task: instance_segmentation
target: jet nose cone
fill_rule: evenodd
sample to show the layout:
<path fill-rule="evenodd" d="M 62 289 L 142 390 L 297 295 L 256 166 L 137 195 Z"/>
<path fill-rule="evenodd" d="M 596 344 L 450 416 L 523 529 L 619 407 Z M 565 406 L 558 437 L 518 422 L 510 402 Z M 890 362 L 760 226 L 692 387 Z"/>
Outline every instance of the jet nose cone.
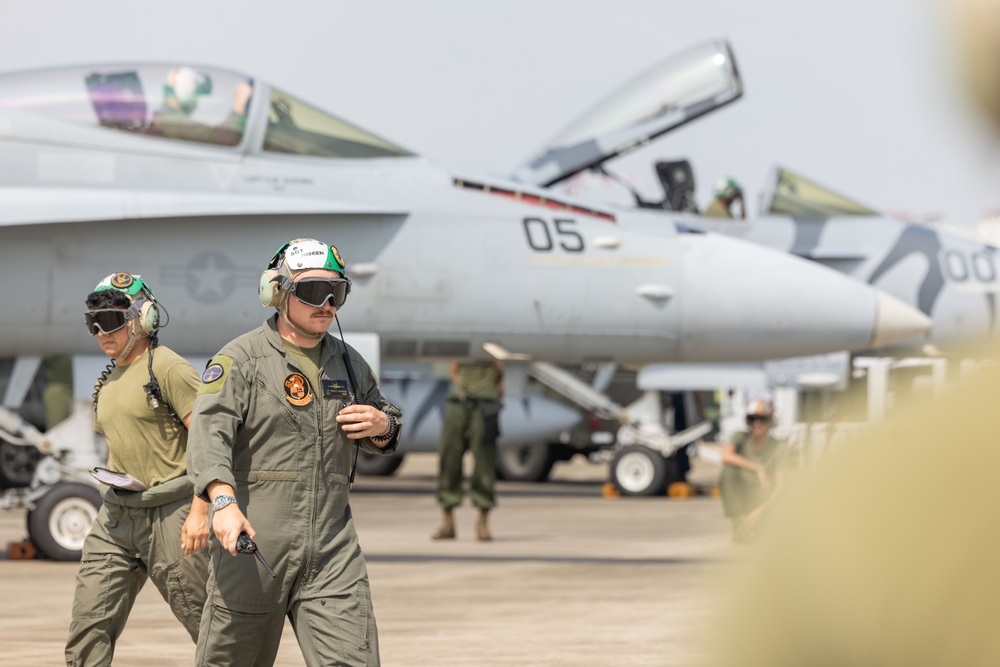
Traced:
<path fill-rule="evenodd" d="M 876 319 L 871 342 L 871 347 L 875 349 L 891 344 L 900 342 L 929 331 L 933 325 L 933 321 L 924 314 L 897 298 L 878 290 L 876 297 Z"/>

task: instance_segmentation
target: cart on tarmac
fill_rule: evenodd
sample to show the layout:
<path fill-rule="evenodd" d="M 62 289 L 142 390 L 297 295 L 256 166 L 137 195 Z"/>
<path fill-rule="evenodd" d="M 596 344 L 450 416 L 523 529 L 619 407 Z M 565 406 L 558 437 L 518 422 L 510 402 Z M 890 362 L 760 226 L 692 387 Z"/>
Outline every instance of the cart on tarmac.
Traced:
<path fill-rule="evenodd" d="M 0 496 L 0 509 L 27 509 L 27 532 L 32 545 L 42 556 L 59 561 L 80 560 L 83 544 L 102 503 L 98 485 L 88 472 L 107 458 L 105 442 L 93 430 L 89 402 L 77 402 L 72 416 L 43 434 L 16 412 L 0 407 L 0 446 L 7 452 L 9 460 L 32 460 L 30 480 L 17 480 L 15 467 Z M 20 447 L 32 452 L 30 456 L 17 456 Z"/>

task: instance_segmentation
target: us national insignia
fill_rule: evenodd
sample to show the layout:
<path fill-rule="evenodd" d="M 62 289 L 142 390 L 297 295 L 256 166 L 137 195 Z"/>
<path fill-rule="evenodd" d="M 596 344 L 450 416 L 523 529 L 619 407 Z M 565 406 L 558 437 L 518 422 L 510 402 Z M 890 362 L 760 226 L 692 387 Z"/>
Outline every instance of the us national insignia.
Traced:
<path fill-rule="evenodd" d="M 288 402 L 297 406 L 303 406 L 309 404 L 312 399 L 312 395 L 309 383 L 302 374 L 294 373 L 287 376 L 284 381 L 284 388 Z"/>

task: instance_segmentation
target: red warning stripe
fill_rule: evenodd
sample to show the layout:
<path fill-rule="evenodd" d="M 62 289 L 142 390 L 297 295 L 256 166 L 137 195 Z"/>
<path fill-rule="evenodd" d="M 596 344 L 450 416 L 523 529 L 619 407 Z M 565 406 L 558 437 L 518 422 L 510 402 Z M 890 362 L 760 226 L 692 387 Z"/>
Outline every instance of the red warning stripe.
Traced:
<path fill-rule="evenodd" d="M 569 203 L 547 197 L 499 187 L 483 183 L 476 183 L 456 178 L 452 181 L 456 187 L 471 189 L 498 196 L 504 197 L 527 204 L 541 206 L 551 209 L 571 212 L 577 214 L 591 216 L 614 223 L 616 219 L 615 215 L 609 212 Z"/>

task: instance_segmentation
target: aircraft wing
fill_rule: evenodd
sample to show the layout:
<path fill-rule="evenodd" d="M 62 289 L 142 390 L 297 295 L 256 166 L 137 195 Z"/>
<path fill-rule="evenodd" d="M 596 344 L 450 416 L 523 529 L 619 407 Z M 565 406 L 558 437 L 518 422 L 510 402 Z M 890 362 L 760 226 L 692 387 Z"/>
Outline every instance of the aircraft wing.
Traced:
<path fill-rule="evenodd" d="M 371 206 L 335 200 L 253 195 L 241 193 L 217 193 L 186 191 L 137 190 L 124 189 L 0 187 L 0 227 L 34 224 L 149 218 L 283 214 L 305 214 L 406 215 L 406 210 Z"/>
<path fill-rule="evenodd" d="M 594 167 L 612 158 L 630 151 L 671 130 L 737 99 L 743 94 L 742 84 L 731 49 L 726 41 L 718 40 L 692 49 L 669 59 L 638 76 L 599 103 L 553 140 L 532 159 L 514 172 L 514 180 L 548 187 L 586 169 Z"/>

